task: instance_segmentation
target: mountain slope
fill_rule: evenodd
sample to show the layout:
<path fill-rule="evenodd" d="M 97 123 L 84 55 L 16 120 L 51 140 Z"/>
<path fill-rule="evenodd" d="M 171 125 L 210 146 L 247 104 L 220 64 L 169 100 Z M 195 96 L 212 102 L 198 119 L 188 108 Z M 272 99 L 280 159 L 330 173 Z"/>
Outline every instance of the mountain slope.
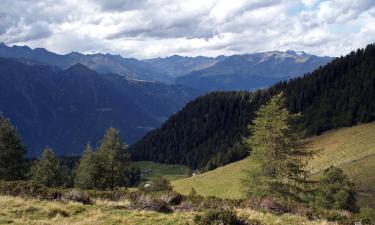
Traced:
<path fill-rule="evenodd" d="M 225 59 L 225 56 L 219 56 L 214 58 L 210 57 L 199 56 L 195 57 L 186 57 L 175 55 L 163 58 L 155 58 L 143 60 L 152 65 L 160 71 L 161 71 L 172 77 L 177 77 L 185 75 L 190 73 L 194 71 L 201 70 L 212 66 L 221 61 Z"/>
<path fill-rule="evenodd" d="M 39 154 L 43 147 L 48 146 L 53 147 L 60 154 L 79 154 L 87 142 L 95 144 L 109 125 L 120 129 L 120 133 L 127 143 L 132 143 L 141 137 L 149 130 L 160 125 L 164 120 L 190 100 L 198 95 L 197 91 L 174 85 L 167 85 L 156 82 L 150 82 L 130 81 L 121 76 L 108 74 L 103 76 L 80 64 L 75 65 L 66 70 L 55 70 L 51 67 L 39 65 L 27 65 L 14 60 L 0 58 L 0 110 L 16 126 L 29 150 L 30 154 L 34 156 Z"/>
<path fill-rule="evenodd" d="M 354 126 L 350 128 L 342 128 L 338 130 L 326 132 L 319 136 L 312 137 L 310 140 L 314 149 L 320 150 L 319 155 L 313 158 L 309 164 L 310 171 L 316 176 L 320 175 L 323 170 L 331 165 L 337 166 L 344 169 L 345 173 L 355 182 L 360 191 L 359 202 L 361 206 L 368 206 L 375 207 L 375 175 L 373 172 L 375 168 L 375 123 L 369 123 Z M 244 169 L 251 169 L 252 164 L 250 158 L 245 159 L 216 169 L 203 174 L 188 178 L 174 181 L 173 184 L 175 190 L 184 194 L 188 194 L 193 186 L 199 194 L 205 196 L 215 196 L 223 198 L 240 198 L 244 197 L 243 187 L 240 180 L 244 178 Z"/>
<path fill-rule="evenodd" d="M 119 55 L 103 54 L 87 54 L 87 55 L 75 52 L 64 55 L 60 55 L 52 52 L 50 52 L 43 48 L 32 49 L 27 46 L 14 46 L 10 47 L 0 42 L 0 57 L 9 58 L 26 59 L 49 65 L 57 66 L 63 69 L 67 69 L 72 66 L 78 63 L 82 64 L 100 73 L 115 73 L 131 79 L 137 79 L 153 81 L 171 82 L 172 78 L 160 72 L 149 64 L 133 58 L 124 58 Z"/>
<path fill-rule="evenodd" d="M 253 90 L 270 86 L 278 81 L 300 76 L 330 62 L 333 59 L 329 57 L 320 57 L 303 53 L 297 53 L 293 51 L 282 52 L 276 51 L 270 52 L 229 56 L 209 67 L 194 71 L 189 74 L 177 78 L 176 83 L 181 84 L 199 89 L 211 91 L 214 90 Z"/>
<path fill-rule="evenodd" d="M 135 159 L 158 161 L 158 162 L 184 164 L 193 168 L 210 169 L 223 165 L 244 156 L 244 152 L 240 145 L 241 137 L 247 135 L 247 126 L 254 117 L 254 112 L 274 94 L 284 91 L 287 99 L 287 106 L 291 112 L 303 114 L 301 124 L 306 130 L 307 134 L 318 134 L 324 131 L 338 127 L 349 126 L 362 122 L 369 122 L 375 119 L 375 68 L 375 45 L 370 45 L 364 50 L 359 50 L 348 55 L 334 60 L 330 63 L 301 78 L 293 79 L 287 82 L 281 82 L 266 90 L 257 91 L 253 93 L 245 92 L 216 92 L 199 98 L 188 104 L 179 112 L 163 124 L 159 129 L 153 130 L 131 148 Z"/>

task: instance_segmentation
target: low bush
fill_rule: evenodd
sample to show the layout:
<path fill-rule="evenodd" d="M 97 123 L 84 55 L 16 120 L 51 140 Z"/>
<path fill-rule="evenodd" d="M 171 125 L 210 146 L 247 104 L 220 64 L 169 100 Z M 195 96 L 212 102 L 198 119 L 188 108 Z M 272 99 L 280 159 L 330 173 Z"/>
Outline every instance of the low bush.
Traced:
<path fill-rule="evenodd" d="M 134 209 L 147 210 L 159 212 L 166 213 L 172 212 L 172 210 L 168 204 L 168 203 L 162 200 L 157 198 L 153 198 L 152 196 L 148 195 L 142 195 L 138 196 L 134 196 L 128 200 L 130 200 L 130 209 Z"/>
<path fill-rule="evenodd" d="M 359 223 L 363 225 L 371 225 L 375 224 L 375 210 L 370 208 L 361 208 L 360 212 L 359 213 L 354 215 L 353 217 L 355 221 L 356 221 L 358 225 Z"/>
<path fill-rule="evenodd" d="M 27 198 L 35 198 L 49 200 L 57 200 L 61 199 L 62 193 L 63 192 L 59 189 L 48 188 L 42 185 L 32 181 L 0 181 L 0 194 L 3 195 L 7 195 L 20 197 Z"/>
<path fill-rule="evenodd" d="M 64 194 L 64 199 L 69 201 L 78 202 L 83 203 L 81 204 L 85 204 L 92 205 L 93 204 L 93 200 L 91 198 L 86 192 L 80 191 L 74 189 L 69 191 Z"/>
<path fill-rule="evenodd" d="M 287 212 L 288 211 L 286 207 L 278 202 L 270 198 L 265 198 L 261 200 L 260 206 L 261 208 L 269 210 L 276 213 L 282 214 Z"/>
<path fill-rule="evenodd" d="M 258 221 L 252 221 L 247 222 L 244 220 L 238 217 L 237 216 L 233 211 L 227 210 L 211 210 L 201 215 L 196 215 L 194 219 L 195 224 L 198 225 L 250 225 L 258 225 L 261 223 Z"/>
<path fill-rule="evenodd" d="M 166 191 L 168 192 L 163 192 L 159 194 L 159 199 L 165 202 L 170 205 L 177 205 L 181 204 L 183 198 L 182 195 L 176 192 L 172 191 Z"/>

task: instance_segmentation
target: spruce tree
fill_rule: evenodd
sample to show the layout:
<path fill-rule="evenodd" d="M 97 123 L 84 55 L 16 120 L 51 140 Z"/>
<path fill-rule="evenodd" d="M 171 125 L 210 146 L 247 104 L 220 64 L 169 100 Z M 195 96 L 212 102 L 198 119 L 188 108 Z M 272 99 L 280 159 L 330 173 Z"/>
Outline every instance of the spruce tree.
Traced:
<path fill-rule="evenodd" d="M 114 128 L 108 128 L 102 140 L 97 153 L 99 166 L 100 176 L 98 180 L 100 188 L 104 189 L 109 187 L 112 191 L 115 187 L 122 186 L 127 186 L 129 183 L 129 154 L 127 153 L 128 145 L 124 144 L 119 135 L 119 131 Z"/>
<path fill-rule="evenodd" d="M 307 159 L 315 153 L 309 149 L 307 143 L 303 140 L 302 136 L 294 125 L 299 116 L 298 114 L 290 114 L 285 105 L 285 98 L 283 92 L 273 97 L 256 112 L 256 118 L 253 120 L 253 124 L 249 126 L 251 137 L 243 139 L 245 144 L 251 152 L 251 157 L 254 164 L 248 172 L 248 176 L 245 182 L 249 195 L 262 197 L 269 196 L 277 198 L 293 200 L 300 200 L 307 184 L 306 179 L 308 173 L 305 169 Z"/>
<path fill-rule="evenodd" d="M 7 119 L 0 115 L 0 180 L 19 180 L 25 178 L 26 168 L 26 163 L 25 158 L 26 152 L 25 148 L 22 144 L 17 134 L 16 130 Z"/>
<path fill-rule="evenodd" d="M 65 177 L 62 169 L 60 165 L 60 163 L 53 150 L 49 148 L 45 148 L 41 156 L 35 163 L 32 167 L 31 170 L 31 179 L 39 183 L 48 187 L 57 187 L 63 185 L 65 181 Z"/>
<path fill-rule="evenodd" d="M 78 168 L 77 167 L 75 178 L 74 185 L 79 188 L 84 189 L 90 189 L 97 188 L 98 186 L 98 181 L 97 183 L 99 171 L 98 170 L 98 163 L 96 154 L 90 144 L 89 143 L 86 147 L 86 148 L 81 157 Z"/>

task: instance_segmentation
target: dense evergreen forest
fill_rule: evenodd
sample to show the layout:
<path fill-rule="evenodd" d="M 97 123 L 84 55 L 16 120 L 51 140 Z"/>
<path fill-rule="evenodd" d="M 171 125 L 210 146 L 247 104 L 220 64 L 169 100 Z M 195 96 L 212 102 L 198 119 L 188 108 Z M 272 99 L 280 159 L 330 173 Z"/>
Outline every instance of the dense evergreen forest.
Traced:
<path fill-rule="evenodd" d="M 301 112 L 303 116 L 300 122 L 307 135 L 315 135 L 330 129 L 346 126 L 351 126 L 358 123 L 374 121 L 375 117 L 375 44 L 371 44 L 364 49 L 360 49 L 345 56 L 336 59 L 327 65 L 307 74 L 302 77 L 278 83 L 267 89 L 254 92 L 216 92 L 200 97 L 189 103 L 179 112 L 166 121 L 161 127 L 150 132 L 130 148 L 135 160 L 150 160 L 159 162 L 184 164 L 193 168 L 210 169 L 229 163 L 244 157 L 247 153 L 242 146 L 242 137 L 248 135 L 247 127 L 254 117 L 254 112 L 272 96 L 282 91 L 285 93 L 288 109 L 294 113 Z"/>

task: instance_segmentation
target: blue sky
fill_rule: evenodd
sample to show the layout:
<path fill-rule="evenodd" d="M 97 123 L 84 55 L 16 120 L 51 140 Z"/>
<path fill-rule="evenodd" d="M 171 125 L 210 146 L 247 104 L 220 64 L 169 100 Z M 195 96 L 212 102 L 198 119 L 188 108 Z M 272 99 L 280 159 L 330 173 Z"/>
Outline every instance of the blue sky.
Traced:
<path fill-rule="evenodd" d="M 62 54 L 74 51 L 86 53 L 107 52 L 128 57 L 147 58 L 177 54 L 189 56 L 204 55 L 211 56 L 237 54 L 276 50 L 289 50 L 304 51 L 319 55 L 339 56 L 366 45 L 375 42 L 375 0 L 204 0 L 113 0 L 109 1 L 99 0 L 3 0 L 0 12 L 0 41 L 10 44 L 27 45 L 34 47 L 43 47 Z"/>

